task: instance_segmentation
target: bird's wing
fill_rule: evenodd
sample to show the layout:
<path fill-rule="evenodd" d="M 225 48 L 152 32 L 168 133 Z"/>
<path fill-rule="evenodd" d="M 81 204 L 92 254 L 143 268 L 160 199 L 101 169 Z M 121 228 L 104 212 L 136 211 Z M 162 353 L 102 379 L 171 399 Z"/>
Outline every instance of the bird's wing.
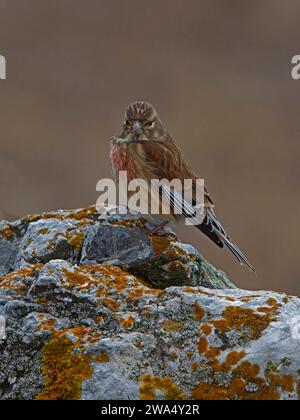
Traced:
<path fill-rule="evenodd" d="M 152 176 L 154 178 L 171 180 L 176 179 L 183 181 L 186 179 L 196 180 L 198 177 L 192 169 L 186 162 L 181 151 L 172 139 L 169 138 L 163 142 L 151 141 L 144 143 L 144 158 L 151 170 Z M 254 270 L 245 256 L 235 243 L 232 241 L 215 215 L 214 210 L 214 204 L 206 188 L 204 191 L 204 217 L 197 227 L 217 245 L 222 248 L 225 244 L 238 260 L 242 264 L 246 264 L 253 272 Z M 182 204 L 188 213 L 182 215 L 189 218 L 192 213 L 192 209 L 187 202 L 181 203 L 182 197 L 168 190 L 164 193 L 171 201 L 173 208 L 182 208 Z"/>
<path fill-rule="evenodd" d="M 148 141 L 143 144 L 144 158 L 149 167 L 151 167 L 151 172 L 152 178 L 165 179 L 170 181 L 176 179 L 183 181 L 187 179 L 195 180 L 198 179 L 197 175 L 187 163 L 181 151 L 174 141 L 170 138 L 162 142 L 154 141 Z M 204 190 L 204 204 L 207 209 L 214 209 L 214 203 L 205 187 Z"/>

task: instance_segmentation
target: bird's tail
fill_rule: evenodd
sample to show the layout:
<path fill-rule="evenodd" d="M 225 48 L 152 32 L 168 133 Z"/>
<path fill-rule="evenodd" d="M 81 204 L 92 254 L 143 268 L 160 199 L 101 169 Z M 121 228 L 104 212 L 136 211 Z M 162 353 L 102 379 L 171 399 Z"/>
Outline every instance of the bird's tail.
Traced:
<path fill-rule="evenodd" d="M 222 248 L 225 244 L 227 247 L 233 254 L 241 264 L 246 266 L 253 272 L 255 272 L 254 268 L 251 265 L 247 258 L 234 242 L 230 238 L 225 231 L 223 227 L 216 217 L 212 210 L 208 210 L 208 211 L 204 220 L 201 224 L 197 226 L 201 231 L 220 247 Z"/>

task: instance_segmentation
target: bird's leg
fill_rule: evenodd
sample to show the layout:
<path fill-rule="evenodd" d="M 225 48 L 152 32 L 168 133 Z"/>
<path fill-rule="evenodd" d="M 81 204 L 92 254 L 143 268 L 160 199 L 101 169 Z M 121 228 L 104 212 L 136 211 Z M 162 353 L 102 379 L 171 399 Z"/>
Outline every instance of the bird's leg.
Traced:
<path fill-rule="evenodd" d="M 149 236 L 155 236 L 159 231 L 165 227 L 168 223 L 167 221 L 164 221 L 157 226 L 151 231 L 149 232 Z"/>
<path fill-rule="evenodd" d="M 148 234 L 150 237 L 155 236 L 166 236 L 170 237 L 171 236 L 176 238 L 176 236 L 174 233 L 163 231 L 163 228 L 170 222 L 166 221 L 164 221 L 161 223 L 148 233 Z"/>

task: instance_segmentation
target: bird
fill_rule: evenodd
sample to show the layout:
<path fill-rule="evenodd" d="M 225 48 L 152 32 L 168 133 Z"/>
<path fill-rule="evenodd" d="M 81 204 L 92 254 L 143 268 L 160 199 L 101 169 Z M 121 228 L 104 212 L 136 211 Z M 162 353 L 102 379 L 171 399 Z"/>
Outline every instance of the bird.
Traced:
<path fill-rule="evenodd" d="M 110 139 L 110 158 L 113 174 L 116 181 L 120 171 L 127 171 L 128 181 L 135 179 L 145 179 L 149 185 L 152 179 L 166 179 L 170 181 L 174 179 L 190 179 L 195 180 L 199 178 L 186 160 L 181 150 L 169 133 L 162 122 L 156 109 L 147 101 L 135 101 L 128 106 L 125 112 L 125 118 L 120 133 Z M 204 192 L 204 212 L 202 220 L 196 227 L 220 248 L 227 247 L 241 264 L 247 267 L 253 272 L 255 271 L 245 255 L 231 239 L 216 216 L 214 202 L 205 187 Z M 173 221 L 179 221 L 185 216 L 184 211 L 182 215 L 175 214 L 176 198 L 173 195 L 171 214 L 154 216 L 159 220 L 158 226 L 151 232 L 154 236 L 160 228 Z"/>

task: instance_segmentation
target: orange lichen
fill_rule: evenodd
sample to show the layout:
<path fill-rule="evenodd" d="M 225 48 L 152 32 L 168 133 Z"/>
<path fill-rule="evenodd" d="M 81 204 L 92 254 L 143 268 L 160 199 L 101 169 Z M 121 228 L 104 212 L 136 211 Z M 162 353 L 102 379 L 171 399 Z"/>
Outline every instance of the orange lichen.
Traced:
<path fill-rule="evenodd" d="M 91 280 L 86 274 L 82 274 L 80 270 L 70 271 L 62 267 L 61 271 L 65 274 L 67 281 L 67 285 L 66 283 L 65 287 L 80 287 L 84 285 L 89 284 Z"/>
<path fill-rule="evenodd" d="M 183 289 L 184 292 L 189 293 L 195 294 L 198 292 L 195 290 L 196 289 L 190 286 L 185 286 Z"/>
<path fill-rule="evenodd" d="M 87 343 L 93 344 L 99 341 L 101 337 L 101 333 L 99 331 L 95 330 L 90 327 L 77 326 L 77 327 L 62 330 L 62 334 L 70 333 L 75 337 L 77 338 L 77 342 L 74 344 L 78 347 L 82 347 Z"/>
<path fill-rule="evenodd" d="M 46 305 L 47 303 L 47 298 L 44 296 L 39 296 L 37 300 L 40 305 Z"/>
<path fill-rule="evenodd" d="M 193 362 L 191 368 L 192 366 L 192 371 L 195 372 L 196 372 L 196 371 L 199 367 L 199 363 L 195 362 Z"/>
<path fill-rule="evenodd" d="M 270 311 L 266 315 L 262 315 L 255 312 L 255 310 L 249 308 L 245 308 L 238 306 L 232 306 L 226 307 L 223 313 L 224 319 L 220 320 L 212 321 L 213 325 L 218 329 L 223 332 L 227 332 L 233 329 L 240 331 L 244 330 L 249 331 L 248 335 L 250 339 L 256 340 L 260 338 L 264 330 L 266 330 L 272 321 L 273 322 L 275 320 L 275 316 L 280 306 L 277 302 L 270 299 L 267 303 L 271 306 Z"/>
<path fill-rule="evenodd" d="M 240 352 L 233 351 L 227 355 L 226 361 L 229 365 L 233 366 L 238 364 L 246 355 L 246 354 L 244 351 Z"/>
<path fill-rule="evenodd" d="M 36 329 L 35 331 L 49 331 L 54 332 L 55 330 L 55 326 L 57 322 L 55 319 L 48 319 L 50 320 L 42 321 Z"/>
<path fill-rule="evenodd" d="M 206 324 L 201 327 L 201 328 L 204 334 L 206 335 L 210 335 L 212 332 L 212 327 L 210 325 Z"/>
<path fill-rule="evenodd" d="M 253 378 L 257 377 L 260 371 L 260 367 L 258 365 L 250 363 L 249 361 L 244 361 L 235 369 L 235 373 L 242 378 L 247 380 L 251 380 Z"/>
<path fill-rule="evenodd" d="M 221 350 L 215 347 L 210 347 L 208 341 L 206 337 L 202 337 L 199 342 L 198 345 L 198 349 L 199 353 L 206 356 L 207 358 L 212 360 L 213 361 L 221 354 Z"/>
<path fill-rule="evenodd" d="M 97 325 L 98 324 L 102 324 L 104 320 L 104 317 L 102 316 L 98 316 L 95 321 Z"/>
<path fill-rule="evenodd" d="M 260 308 L 255 309 L 259 312 L 263 313 L 268 314 L 272 313 L 273 309 L 269 307 L 258 307 Z"/>
<path fill-rule="evenodd" d="M 164 400 L 184 400 L 185 396 L 179 389 L 176 384 L 175 385 L 170 377 L 160 377 L 154 376 L 147 374 L 140 378 L 142 383 L 140 387 L 140 398 L 143 400 L 153 400 L 157 399 L 156 391 L 161 391 L 164 395 Z"/>
<path fill-rule="evenodd" d="M 188 256 L 191 260 L 195 256 L 190 256 L 185 250 L 178 246 L 173 238 L 167 237 L 153 236 L 155 237 L 151 237 L 152 245 L 154 252 L 157 257 L 161 255 L 170 260 L 169 265 L 175 268 L 184 268 L 184 265 L 182 265 L 182 261 L 186 261 Z"/>
<path fill-rule="evenodd" d="M 213 326 L 218 330 L 222 331 L 223 332 L 228 331 L 228 325 L 227 321 L 222 319 L 223 320 L 216 320 L 212 321 Z"/>
<path fill-rule="evenodd" d="M 132 288 L 129 295 L 126 300 L 127 303 L 134 303 L 135 300 L 142 296 L 147 295 L 160 295 L 164 292 L 160 289 L 150 289 L 143 287 L 144 288 L 140 287 L 141 288 Z"/>
<path fill-rule="evenodd" d="M 125 330 L 132 329 L 134 327 L 136 320 L 134 316 L 130 315 L 131 316 L 123 317 L 118 317 L 118 320 L 123 329 L 127 329 Z"/>
<path fill-rule="evenodd" d="M 27 287 L 22 284 L 17 284 L 17 281 L 25 277 L 33 275 L 36 271 L 42 268 L 43 264 L 37 264 L 33 265 L 27 266 L 19 270 L 8 274 L 5 276 L 0 278 L 0 288 L 10 288 L 18 290 Z"/>
<path fill-rule="evenodd" d="M 93 266 L 82 266 L 71 271 L 64 269 L 62 270 L 65 275 L 67 281 L 65 287 L 76 287 L 83 291 L 94 289 L 99 305 L 107 307 L 114 312 L 119 311 L 122 297 L 126 303 L 131 304 L 141 296 L 146 295 L 161 294 L 162 290 L 155 290 L 144 286 L 140 279 L 123 270 L 118 267 L 106 265 L 95 265 Z"/>
<path fill-rule="evenodd" d="M 266 303 L 267 303 L 267 305 L 272 307 L 273 308 L 277 309 L 278 307 L 278 302 L 277 300 L 273 298 L 269 298 Z"/>
<path fill-rule="evenodd" d="M 213 359 L 217 357 L 221 354 L 221 350 L 217 348 L 213 347 L 211 347 L 205 352 L 205 356 L 208 358 L 209 358 Z"/>
<path fill-rule="evenodd" d="M 205 311 L 204 310 L 196 300 L 195 305 L 195 314 L 194 319 L 197 321 L 201 321 L 205 315 Z"/>
<path fill-rule="evenodd" d="M 192 394 L 192 399 L 199 400 L 226 400 L 228 395 L 228 392 L 226 388 L 222 387 L 218 387 L 213 385 L 209 385 L 205 383 L 200 384 L 197 388 L 195 388 Z"/>
<path fill-rule="evenodd" d="M 243 362 L 235 368 L 233 368 L 240 360 L 246 356 L 244 352 L 239 353 L 233 352 L 227 356 L 226 362 L 220 363 L 216 358 L 211 365 L 210 383 L 200 383 L 194 390 L 192 394 L 192 398 L 202 400 L 232 400 L 236 399 L 241 400 L 276 400 L 280 399 L 280 390 L 289 393 L 294 392 L 297 385 L 295 379 L 292 375 L 279 375 L 274 367 L 264 370 L 264 376 L 260 376 L 260 367 L 248 361 Z M 232 377 L 227 386 L 219 384 L 216 374 L 225 373 L 230 372 Z"/>
<path fill-rule="evenodd" d="M 118 311 L 120 308 L 120 302 L 117 301 L 117 300 L 109 298 L 104 298 L 102 301 L 102 303 L 114 312 Z"/>
<path fill-rule="evenodd" d="M 205 354 L 208 349 L 208 341 L 205 337 L 201 338 L 198 344 L 198 349 L 199 353 L 204 354 Z"/>

